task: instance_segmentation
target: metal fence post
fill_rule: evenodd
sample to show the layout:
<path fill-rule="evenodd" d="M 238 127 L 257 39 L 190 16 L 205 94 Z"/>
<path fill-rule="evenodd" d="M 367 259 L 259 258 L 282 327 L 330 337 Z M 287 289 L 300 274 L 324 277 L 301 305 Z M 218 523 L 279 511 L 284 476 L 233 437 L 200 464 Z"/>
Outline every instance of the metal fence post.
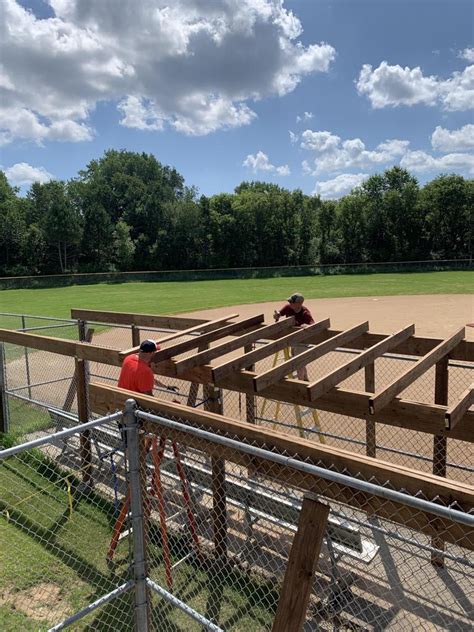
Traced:
<path fill-rule="evenodd" d="M 28 348 L 24 346 L 25 363 L 27 382 L 29 399 L 32 399 L 31 383 L 30 370 L 29 361 Z M 26 327 L 25 315 L 21 316 L 22 327 L 22 331 L 25 331 Z"/>
<path fill-rule="evenodd" d="M 144 507 L 144 500 L 142 496 L 141 468 L 145 468 L 145 463 L 140 463 L 139 421 L 135 415 L 136 403 L 132 398 L 125 402 L 124 423 L 127 439 L 128 461 L 129 465 L 128 478 L 130 497 L 131 524 L 133 537 L 133 567 L 135 586 L 135 626 L 136 632 L 149 632 L 149 613 L 147 577 Z"/>
<path fill-rule="evenodd" d="M 7 396 L 6 391 L 6 377 L 5 364 L 4 343 L 0 342 L 0 432 L 5 433 L 9 432 L 9 413 Z"/>

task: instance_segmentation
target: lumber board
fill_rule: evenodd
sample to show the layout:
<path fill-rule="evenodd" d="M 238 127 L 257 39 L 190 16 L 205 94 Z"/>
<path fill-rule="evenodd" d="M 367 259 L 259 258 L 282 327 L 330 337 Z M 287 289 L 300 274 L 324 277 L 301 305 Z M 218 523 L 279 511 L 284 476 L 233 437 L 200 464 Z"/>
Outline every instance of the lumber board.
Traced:
<path fill-rule="evenodd" d="M 209 363 L 213 359 L 223 356 L 235 350 L 257 341 L 266 339 L 267 337 L 280 335 L 294 327 L 294 317 L 284 319 L 272 324 L 264 326 L 254 331 L 241 335 L 234 339 L 215 346 L 205 351 L 184 359 L 175 363 L 177 376 L 179 376 L 193 367 Z"/>
<path fill-rule="evenodd" d="M 474 443 L 474 411 L 468 411 L 465 416 L 452 431 L 445 430 L 445 419 L 446 407 L 413 401 L 406 399 L 396 398 L 380 412 L 371 416 L 368 411 L 369 396 L 372 394 L 336 387 L 313 403 L 307 396 L 307 384 L 297 379 L 286 379 L 264 390 L 260 396 L 279 401 L 303 406 L 365 420 L 369 417 L 375 422 L 430 434 L 445 435 L 449 437 Z M 253 380 L 257 373 L 247 370 L 232 375 L 218 383 L 223 388 L 254 395 Z M 203 384 L 212 382 L 213 367 L 208 365 L 196 367 L 180 378 Z M 170 361 L 165 361 L 153 368 L 158 374 L 170 377 L 176 377 L 174 364 Z"/>
<path fill-rule="evenodd" d="M 305 495 L 299 517 L 297 531 L 294 537 L 285 574 L 275 617 L 272 628 L 272 632 L 302 632 L 304 624 L 315 572 L 320 553 L 329 513 L 329 505 L 320 502 L 311 495 Z"/>
<path fill-rule="evenodd" d="M 445 425 L 447 430 L 452 430 L 464 416 L 472 405 L 474 405 L 474 383 L 472 383 L 462 394 L 458 400 L 451 406 L 447 409 L 445 417 Z"/>
<path fill-rule="evenodd" d="M 346 485 L 328 481 L 312 474 L 295 470 L 289 466 L 272 463 L 265 459 L 245 454 L 234 447 L 218 446 L 207 439 L 192 437 L 185 432 L 167 429 L 167 438 L 203 451 L 212 456 L 221 458 L 248 468 L 265 476 L 269 476 L 284 485 L 290 485 L 349 505 L 366 512 L 374 514 L 428 535 L 442 538 L 448 542 L 474 550 L 474 536 L 472 529 L 448 519 L 442 519 L 432 514 L 413 509 L 404 504 L 386 500 L 373 495 L 355 491 Z M 471 486 L 443 479 L 398 466 L 393 466 L 392 476 L 396 489 L 403 481 L 410 486 L 403 488 L 410 493 L 410 488 L 419 489 L 422 494 L 426 493 L 430 499 L 435 491 L 441 491 L 439 498 L 441 503 L 457 501 L 459 507 L 467 512 L 472 505 L 474 490 Z M 175 418 L 184 419 L 206 429 L 220 428 L 235 437 L 240 437 L 231 430 L 226 430 L 227 418 L 207 412 L 207 425 L 202 417 L 195 423 L 193 416 L 198 411 L 189 408 L 187 417 L 184 411 L 173 410 L 169 407 L 184 407 L 127 391 L 123 392 L 111 405 L 114 410 L 121 408 L 121 404 L 133 396 L 142 408 L 170 415 Z M 251 442 L 267 449 L 271 446 L 284 451 L 282 441 L 297 440 L 295 448 L 289 452 L 302 459 L 312 461 L 306 452 L 309 446 L 320 450 L 324 447 L 302 439 L 291 439 L 281 433 L 265 430 L 262 443 L 255 439 Z M 104 413 L 108 411 L 106 403 L 102 400 L 102 405 L 97 399 L 99 385 L 91 385 L 91 403 L 94 411 Z M 149 433 L 157 433 L 157 427 L 153 422 L 143 421 L 143 429 Z M 232 422 L 244 426 L 244 436 L 248 438 L 249 428 L 257 432 L 263 430 L 242 422 Z M 331 456 L 341 452 L 354 458 L 359 457 L 332 447 Z M 273 443 L 265 433 L 269 432 L 277 439 Z M 385 467 L 390 464 L 366 458 Z M 377 480 L 382 484 L 383 476 Z M 111 389 L 117 392 L 123 389 Z M 360 472 L 365 477 L 368 473 Z M 444 490 L 439 489 L 444 485 Z"/>
<path fill-rule="evenodd" d="M 238 316 L 238 314 L 232 314 L 228 316 L 211 321 L 205 321 L 191 327 L 173 333 L 160 338 L 156 341 L 160 345 L 167 342 L 200 332 L 208 332 L 219 328 L 230 320 Z M 123 360 L 126 356 L 139 352 L 139 345 L 138 345 L 121 352 L 121 357 Z"/>
<path fill-rule="evenodd" d="M 128 325 L 134 325 L 145 328 L 184 329 L 206 323 L 207 319 L 200 319 L 174 316 L 133 313 L 71 308 L 71 318 L 88 321 L 106 323 Z"/>
<path fill-rule="evenodd" d="M 382 485 L 389 482 L 397 489 L 403 489 L 412 494 L 422 493 L 425 498 L 431 499 L 438 498 L 445 504 L 456 502 L 467 511 L 474 507 L 474 487 L 462 482 L 437 477 L 433 475 L 358 454 L 339 448 L 318 443 L 302 438 L 289 436 L 282 432 L 238 421 L 222 415 L 191 408 L 178 404 L 100 383 L 91 383 L 89 391 L 91 409 L 96 413 L 105 414 L 122 409 L 127 399 L 135 399 L 141 408 L 188 422 L 197 427 L 226 434 L 233 438 L 244 440 L 251 444 L 307 461 L 316 465 L 321 464 L 325 467 L 334 467 L 340 471 L 345 471 L 355 476 L 360 474 L 367 480 L 376 480 Z"/>
<path fill-rule="evenodd" d="M 330 325 L 330 319 L 325 319 L 303 328 L 298 328 L 298 330 L 291 333 L 261 347 L 232 360 L 215 367 L 212 372 L 213 381 L 217 383 L 221 381 L 226 376 L 242 368 L 246 368 L 267 357 L 287 347 L 291 344 L 301 343 L 307 341 L 310 337 L 327 329 Z M 294 317 L 290 317 L 294 321 Z"/>
<path fill-rule="evenodd" d="M 361 369 L 373 363 L 375 359 L 381 356 L 385 353 L 395 348 L 414 333 L 415 326 L 412 324 L 376 344 L 341 366 L 314 382 L 308 385 L 308 392 L 310 400 L 314 400 Z"/>
<path fill-rule="evenodd" d="M 79 342 L 62 339 L 23 332 L 19 332 L 12 330 L 0 329 L 0 341 L 61 355 L 80 358 L 86 360 L 95 361 L 95 362 L 120 366 L 119 350 L 92 345 L 84 342 Z"/>
<path fill-rule="evenodd" d="M 452 350 L 465 337 L 465 328 L 463 327 L 458 331 L 438 345 L 431 351 L 416 362 L 416 364 L 409 368 L 387 386 L 369 399 L 369 409 L 371 414 L 382 409 L 385 406 L 397 395 L 410 385 L 428 369 L 434 365 L 444 357 L 448 355 Z"/>
<path fill-rule="evenodd" d="M 264 321 L 264 315 L 260 314 L 240 321 L 229 324 L 209 332 L 197 336 L 192 339 L 181 342 L 156 352 L 152 359 L 152 363 L 156 363 L 170 358 L 196 348 L 200 346 L 211 342 L 234 334 L 240 331 L 244 331 L 257 325 Z M 225 320 L 231 319 L 227 316 Z"/>
<path fill-rule="evenodd" d="M 320 343 L 304 352 L 293 357 L 279 365 L 256 376 L 254 380 L 254 388 L 257 393 L 282 379 L 296 369 L 306 365 L 338 347 L 342 345 L 347 341 L 358 336 L 369 328 L 369 324 L 367 320 L 337 335 L 330 339 Z"/>
<path fill-rule="evenodd" d="M 401 343 L 394 353 L 401 355 L 416 356 L 424 356 L 444 341 L 438 338 L 413 336 Z M 391 333 L 366 332 L 359 337 L 345 344 L 346 348 L 358 350 L 364 350 L 386 338 Z M 449 359 L 470 362 L 474 362 L 474 341 L 468 341 L 464 339 L 451 351 Z M 341 332 L 338 330 L 330 329 L 326 332 L 307 341 L 311 344 L 316 344 L 326 337 L 331 337 Z"/>

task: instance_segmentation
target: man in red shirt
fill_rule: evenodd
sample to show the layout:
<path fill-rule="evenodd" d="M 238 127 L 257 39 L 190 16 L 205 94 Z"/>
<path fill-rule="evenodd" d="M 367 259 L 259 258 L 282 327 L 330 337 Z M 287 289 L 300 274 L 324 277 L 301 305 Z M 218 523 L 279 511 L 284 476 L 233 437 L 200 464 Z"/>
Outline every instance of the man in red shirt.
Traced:
<path fill-rule="evenodd" d="M 275 321 L 279 320 L 281 316 L 289 317 L 290 316 L 294 316 L 295 320 L 295 325 L 301 327 L 305 327 L 314 323 L 314 320 L 310 311 L 308 308 L 304 307 L 304 297 L 299 293 L 295 293 L 289 297 L 287 303 L 279 310 L 274 310 L 274 317 Z M 307 369 L 305 366 L 297 369 L 297 379 L 309 381 Z M 307 349 L 306 345 L 298 344 L 291 346 L 292 355 L 298 355 Z"/>
<path fill-rule="evenodd" d="M 176 391 L 176 387 L 167 385 L 156 378 L 150 366 L 154 353 L 161 347 L 151 340 L 144 340 L 140 345 L 138 354 L 133 354 L 126 357 L 122 365 L 118 383 L 118 387 L 148 395 L 153 395 L 153 389 L 155 383 L 158 386 L 169 390 Z"/>

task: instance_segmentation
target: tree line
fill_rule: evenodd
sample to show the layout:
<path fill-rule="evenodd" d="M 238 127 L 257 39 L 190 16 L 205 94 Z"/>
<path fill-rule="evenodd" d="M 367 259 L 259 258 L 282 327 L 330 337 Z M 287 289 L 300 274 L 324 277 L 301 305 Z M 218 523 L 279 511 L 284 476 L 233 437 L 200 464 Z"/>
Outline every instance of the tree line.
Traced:
<path fill-rule="evenodd" d="M 152 154 L 109 150 L 99 159 L 93 160 L 71 180 L 32 184 L 25 197 L 20 195 L 17 188 L 10 186 L 4 173 L 0 171 L 0 276 L 70 272 L 91 272 L 303 265 L 338 263 L 468 258 L 472 254 L 474 180 L 457 175 L 441 175 L 423 186 L 405 169 L 394 167 L 371 177 L 340 200 L 325 200 L 265 182 L 243 182 L 232 192 L 200 197 L 195 188 L 185 185 L 184 178 L 173 168 L 161 164 Z"/>

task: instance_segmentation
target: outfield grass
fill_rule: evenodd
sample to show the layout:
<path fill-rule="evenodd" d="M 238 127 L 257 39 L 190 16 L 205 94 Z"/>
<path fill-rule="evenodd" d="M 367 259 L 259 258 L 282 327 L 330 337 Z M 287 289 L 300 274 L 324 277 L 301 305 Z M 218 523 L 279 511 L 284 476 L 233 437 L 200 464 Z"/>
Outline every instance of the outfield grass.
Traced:
<path fill-rule="evenodd" d="M 361 296 L 414 295 L 419 294 L 455 294 L 474 293 L 474 271 L 449 271 L 444 272 L 398 273 L 273 278 L 267 279 L 239 279 L 204 281 L 113 283 L 71 286 L 59 288 L 7 290 L 0 291 L 0 312 L 8 312 L 68 318 L 72 307 L 118 311 L 160 314 L 182 312 L 240 304 L 282 300 L 297 289 L 310 299 Z"/>
<path fill-rule="evenodd" d="M 70 513 L 64 472 L 36 451 L 9 459 L 0 468 L 0 622 L 1 632 L 42 632 L 127 580 L 128 575 L 128 542 L 121 543 L 116 551 L 113 568 L 108 567 L 105 558 L 115 521 L 113 504 L 97 494 L 77 497 Z M 174 594 L 199 612 L 218 619 L 224 629 L 253 632 L 271 627 L 278 591 L 273 583 L 250 577 L 234 569 L 208 570 L 184 561 L 174 573 Z M 133 603 L 131 595 L 125 595 L 74 624 L 73 630 L 113 630 L 117 632 L 127 632 L 133 628 Z M 151 616 L 158 628 L 182 632 L 200 632 L 202 626 L 157 597 L 153 602 Z M 162 586 L 166 585 L 159 535 L 154 525 L 150 537 L 149 551 L 151 577 Z M 174 563 L 189 552 L 185 537 L 169 534 Z M 74 487 L 77 483 L 73 476 L 68 476 Z"/>

